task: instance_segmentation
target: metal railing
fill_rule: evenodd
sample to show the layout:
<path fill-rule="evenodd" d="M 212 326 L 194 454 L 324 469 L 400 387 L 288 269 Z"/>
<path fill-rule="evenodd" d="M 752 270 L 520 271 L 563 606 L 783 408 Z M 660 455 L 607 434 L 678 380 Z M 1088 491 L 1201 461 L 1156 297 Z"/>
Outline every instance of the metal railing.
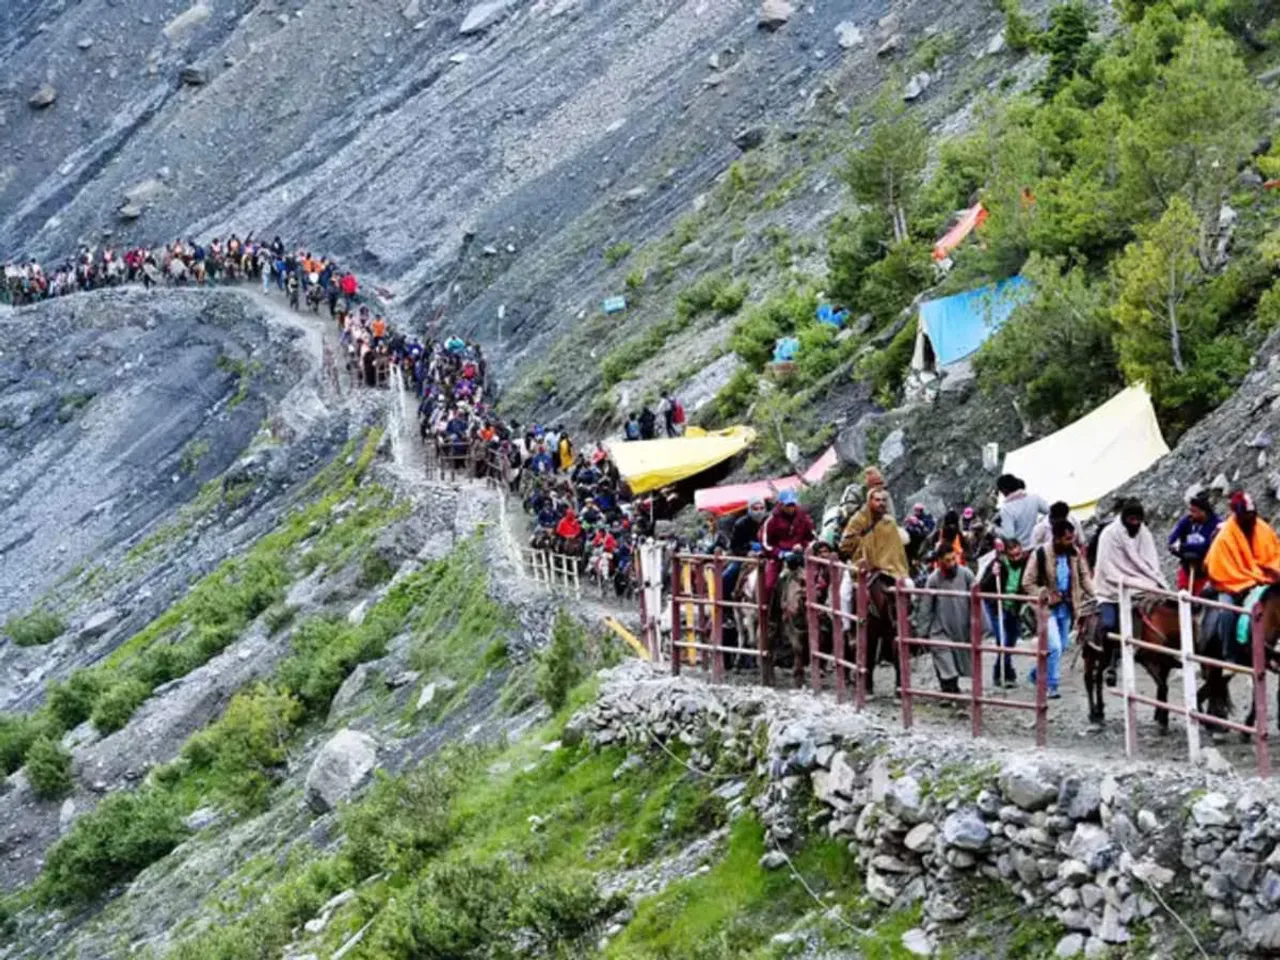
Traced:
<path fill-rule="evenodd" d="M 690 663 L 703 663 L 717 682 L 724 678 L 725 654 L 756 659 L 763 684 L 771 684 L 773 673 L 771 645 L 769 639 L 769 610 L 765 586 L 766 560 L 751 558 L 734 558 L 730 561 L 741 565 L 735 580 L 735 593 L 743 576 L 755 575 L 754 597 L 735 601 L 724 596 L 726 557 L 685 553 L 672 556 L 670 576 L 670 607 L 671 625 L 670 664 L 673 675 L 680 673 L 683 650 Z M 731 647 L 724 644 L 725 611 L 733 611 L 740 645 Z M 756 641 L 754 647 L 741 645 L 742 633 L 753 633 Z"/>
<path fill-rule="evenodd" d="M 578 599 L 582 597 L 580 570 L 578 557 L 543 549 L 525 548 L 522 553 L 527 572 L 534 581 L 543 585 L 554 591 L 562 591 Z"/>
<path fill-rule="evenodd" d="M 1252 738 L 1258 775 L 1265 777 L 1270 773 L 1266 694 L 1267 655 L 1260 603 L 1251 608 L 1195 596 L 1184 590 L 1176 592 L 1157 589 L 1125 580 L 1120 583 L 1119 610 L 1120 632 L 1107 635 L 1121 645 L 1121 687 L 1107 692 L 1124 701 L 1125 746 L 1127 757 L 1138 755 L 1137 707 L 1141 704 L 1184 717 L 1189 760 L 1197 761 L 1201 756 L 1200 728 L 1202 724 L 1246 734 Z M 1205 611 L 1213 609 L 1250 617 L 1250 665 L 1212 658 L 1195 652 L 1195 608 Z M 1203 712 L 1198 707 L 1200 667 L 1251 676 L 1253 683 L 1253 725 L 1248 725 Z M 1138 594 L 1177 601 L 1179 623 L 1179 645 L 1177 650 L 1140 639 L 1134 632 L 1133 609 Z M 1179 704 L 1138 693 L 1136 678 L 1136 652 L 1172 659 L 1183 671 L 1183 703 Z"/>
<path fill-rule="evenodd" d="M 1037 747 L 1045 747 L 1047 739 L 1048 606 L 1045 596 L 983 592 L 976 585 L 968 591 L 961 591 L 916 587 L 908 580 L 900 580 L 895 587 L 897 618 L 902 720 L 904 729 L 911 729 L 914 723 L 913 702 L 916 698 L 969 704 L 972 736 L 977 737 L 983 735 L 984 709 L 988 707 L 1035 712 L 1035 739 Z M 930 596 L 966 600 L 969 605 L 969 641 L 965 642 L 911 636 L 910 596 Z M 971 659 L 971 682 L 968 694 L 914 687 L 911 680 L 911 648 L 944 649 L 969 652 Z M 1037 635 L 1035 648 L 1020 648 L 986 644 L 982 605 L 984 600 L 992 600 L 998 605 L 1008 601 L 1031 604 L 1036 608 Z M 984 655 L 1035 657 L 1037 674 L 1034 701 L 1015 700 L 987 695 L 984 688 L 985 674 L 983 659 Z"/>
<path fill-rule="evenodd" d="M 868 665 L 867 640 L 869 608 L 869 586 L 865 570 L 859 572 L 835 559 L 817 557 L 810 554 L 805 565 L 806 613 L 809 641 L 811 687 L 816 693 L 822 689 L 822 664 L 831 664 L 833 671 L 836 702 L 843 702 L 848 694 L 848 676 L 853 678 L 853 701 L 856 710 L 863 710 L 866 700 Z M 829 620 L 832 649 L 829 654 L 821 650 L 821 623 L 824 616 Z M 824 569 L 827 573 L 826 604 L 818 602 L 820 572 Z M 854 627 L 854 659 L 847 659 L 849 627 Z M 849 606 L 842 590 L 845 584 L 850 585 Z"/>

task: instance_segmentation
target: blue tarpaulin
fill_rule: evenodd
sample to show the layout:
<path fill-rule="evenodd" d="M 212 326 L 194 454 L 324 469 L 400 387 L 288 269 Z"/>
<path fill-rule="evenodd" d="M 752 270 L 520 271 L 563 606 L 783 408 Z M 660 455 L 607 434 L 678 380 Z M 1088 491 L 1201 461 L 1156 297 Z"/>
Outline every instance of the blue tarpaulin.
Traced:
<path fill-rule="evenodd" d="M 816 317 L 819 322 L 825 324 L 838 328 L 842 327 L 848 318 L 848 311 L 843 309 L 836 310 L 831 304 L 822 304 L 817 308 Z"/>
<path fill-rule="evenodd" d="M 787 337 L 778 340 L 776 343 L 773 358 L 774 363 L 779 363 L 792 361 L 798 351 L 800 344 L 798 339 L 794 337 Z"/>
<path fill-rule="evenodd" d="M 1016 276 L 971 291 L 922 303 L 920 307 L 916 344 L 912 364 L 915 369 L 946 367 L 973 354 L 995 330 L 1006 321 L 1016 306 L 1025 301 L 1030 292 L 1030 283 L 1021 277 Z M 932 351 L 932 357 L 926 352 L 926 340 Z"/>

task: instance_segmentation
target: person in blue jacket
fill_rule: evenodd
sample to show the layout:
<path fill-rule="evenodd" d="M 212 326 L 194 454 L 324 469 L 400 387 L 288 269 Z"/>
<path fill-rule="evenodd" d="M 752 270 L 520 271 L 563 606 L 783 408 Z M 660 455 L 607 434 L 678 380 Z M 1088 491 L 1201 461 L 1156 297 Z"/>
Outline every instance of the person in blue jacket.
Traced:
<path fill-rule="evenodd" d="M 1207 582 L 1204 561 L 1221 522 L 1205 494 L 1201 492 L 1189 497 L 1187 513 L 1181 518 L 1168 536 L 1168 548 L 1179 560 L 1176 589 L 1188 591 L 1197 596 Z"/>

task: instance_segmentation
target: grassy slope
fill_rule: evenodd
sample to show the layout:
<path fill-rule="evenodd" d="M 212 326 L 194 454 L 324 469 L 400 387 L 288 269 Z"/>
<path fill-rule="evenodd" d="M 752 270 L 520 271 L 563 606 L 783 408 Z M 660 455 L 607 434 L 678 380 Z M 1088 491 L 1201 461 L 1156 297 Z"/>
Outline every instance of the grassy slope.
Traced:
<path fill-rule="evenodd" d="M 773 942 L 774 935 L 796 926 L 831 949 L 853 950 L 865 958 L 907 958 L 900 935 L 920 922 L 919 911 L 892 914 L 864 898 L 858 865 L 842 843 L 811 836 L 791 855 L 795 868 L 822 900 L 822 911 L 789 870 L 765 871 L 757 863 L 765 851 L 763 828 L 749 811 L 728 823 L 723 802 L 712 795 L 713 785 L 661 751 L 651 750 L 629 763 L 625 748 L 551 747 L 572 711 L 595 695 L 594 680 L 576 689 L 568 706 L 546 724 L 504 750 L 457 753 L 387 780 L 343 812 L 348 840 L 338 853 L 320 854 L 236 883 L 234 900 L 219 908 L 239 917 L 182 945 L 176 955 L 184 960 L 272 956 L 331 895 L 371 877 L 308 949 L 324 957 L 361 929 L 365 938 L 349 956 L 358 958 L 518 956 L 517 944 L 555 956 L 598 955 L 616 958 L 762 958 L 790 956 L 801 944 Z M 632 921 L 603 947 L 599 937 L 621 904 L 597 894 L 599 880 L 670 858 L 698 836 L 727 824 L 727 835 L 708 870 L 696 872 L 637 904 Z M 999 899 L 976 904 L 978 920 L 940 955 L 1047 957 L 1061 932 L 1049 924 L 1025 923 L 1016 931 L 987 932 L 982 915 L 1009 916 L 1009 903 Z M 496 890 L 514 901 L 510 911 L 477 904 Z M 513 883 L 495 887 L 489 871 L 512 872 Z M 821 916 L 838 908 L 842 921 Z"/>

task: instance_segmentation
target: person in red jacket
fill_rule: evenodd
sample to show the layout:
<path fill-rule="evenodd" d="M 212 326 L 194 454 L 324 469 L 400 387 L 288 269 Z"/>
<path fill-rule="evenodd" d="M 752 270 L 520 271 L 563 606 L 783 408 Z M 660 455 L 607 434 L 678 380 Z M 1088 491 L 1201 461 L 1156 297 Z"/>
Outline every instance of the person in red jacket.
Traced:
<path fill-rule="evenodd" d="M 765 577 L 765 590 L 766 602 L 771 596 L 781 570 L 781 558 L 785 553 L 796 552 L 802 553 L 815 538 L 815 529 L 811 517 L 799 508 L 795 491 L 788 489 L 780 493 L 775 508 L 761 530 L 761 541 L 767 559 Z"/>
<path fill-rule="evenodd" d="M 340 281 L 340 288 L 343 295 L 349 302 L 355 295 L 358 287 L 356 279 L 353 273 L 347 272 L 342 277 Z"/>
<path fill-rule="evenodd" d="M 557 539 L 558 553 L 581 553 L 583 529 L 574 509 L 569 507 L 558 523 L 555 530 Z"/>

